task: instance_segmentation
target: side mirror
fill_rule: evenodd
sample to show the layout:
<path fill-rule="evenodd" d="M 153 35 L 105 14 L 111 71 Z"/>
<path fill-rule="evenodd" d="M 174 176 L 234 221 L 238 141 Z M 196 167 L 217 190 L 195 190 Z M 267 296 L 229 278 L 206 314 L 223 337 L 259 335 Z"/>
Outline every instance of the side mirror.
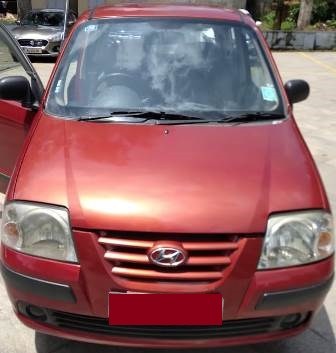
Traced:
<path fill-rule="evenodd" d="M 310 92 L 310 88 L 308 83 L 306 81 L 302 80 L 291 80 L 286 83 L 284 87 L 287 94 L 289 100 L 291 104 L 294 104 L 303 101 L 308 98 Z"/>
<path fill-rule="evenodd" d="M 29 81 L 25 77 L 21 76 L 11 76 L 0 79 L 0 100 L 9 100 L 16 101 L 21 103 L 23 107 L 28 108 L 32 108 L 34 101 L 33 95 Z"/>
<path fill-rule="evenodd" d="M 16 20 L 15 22 L 17 25 L 21 25 L 21 21 L 20 20 Z"/>

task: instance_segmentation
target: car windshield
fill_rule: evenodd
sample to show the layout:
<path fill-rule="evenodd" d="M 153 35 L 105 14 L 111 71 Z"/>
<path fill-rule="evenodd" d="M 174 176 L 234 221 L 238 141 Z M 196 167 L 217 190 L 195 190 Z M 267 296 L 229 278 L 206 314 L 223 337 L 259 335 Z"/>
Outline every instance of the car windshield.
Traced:
<path fill-rule="evenodd" d="M 23 25 L 31 25 L 50 26 L 54 26 L 58 27 L 63 25 L 64 23 L 64 14 L 60 12 L 29 12 L 24 18 L 22 22 Z"/>
<path fill-rule="evenodd" d="M 68 46 L 62 62 L 59 66 L 50 90 L 46 108 L 49 114 L 66 118 L 75 118 L 106 115 L 117 111 L 166 112 L 200 117 L 219 116 L 230 114 L 255 113 L 283 114 L 284 112 L 279 90 L 264 53 L 254 31 L 245 25 L 224 21 L 191 20 L 166 18 L 162 19 L 127 19 L 92 20 L 83 24 L 77 29 Z"/>

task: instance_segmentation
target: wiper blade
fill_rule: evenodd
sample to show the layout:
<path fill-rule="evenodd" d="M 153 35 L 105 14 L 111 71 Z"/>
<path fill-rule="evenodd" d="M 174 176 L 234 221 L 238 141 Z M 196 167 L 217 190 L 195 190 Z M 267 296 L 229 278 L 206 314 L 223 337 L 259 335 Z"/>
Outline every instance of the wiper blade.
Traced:
<path fill-rule="evenodd" d="M 111 118 L 117 117 L 126 118 L 136 116 L 134 115 L 139 113 L 138 112 L 124 111 L 119 111 L 117 112 L 113 112 L 109 114 L 105 115 L 93 116 L 83 116 L 78 119 L 78 121 L 90 121 L 109 120 L 114 120 Z M 114 121 L 123 121 L 122 119 L 118 119 Z"/>
<path fill-rule="evenodd" d="M 200 120 L 205 120 L 201 118 L 177 113 L 173 113 L 161 111 L 116 111 L 107 115 L 97 116 L 84 116 L 79 118 L 78 121 L 90 121 L 109 120 L 115 122 L 126 122 L 130 120 L 127 118 L 134 118 L 141 120 L 136 122 L 145 122 L 151 120 L 165 121 L 168 120 L 195 120 L 199 121 Z M 119 117 L 119 119 L 114 119 L 112 118 Z"/>
<path fill-rule="evenodd" d="M 109 114 L 98 116 L 84 116 L 79 118 L 78 121 L 102 121 L 107 120 L 110 122 L 122 123 L 131 122 L 142 123 L 154 120 L 156 124 L 164 125 L 165 124 L 170 125 L 189 124 L 230 123 L 241 123 L 255 121 L 277 120 L 286 117 L 282 114 L 260 112 L 246 113 L 234 115 L 225 115 L 224 117 L 217 119 L 208 119 L 195 116 L 172 112 L 156 111 L 115 111 Z"/>
<path fill-rule="evenodd" d="M 215 119 L 209 119 L 195 118 L 191 120 L 171 121 L 159 121 L 158 124 L 176 125 L 187 124 L 228 124 L 232 123 L 237 125 L 246 122 L 260 121 L 275 120 L 284 119 L 285 116 L 283 114 L 267 113 L 243 113 L 245 114 L 230 115 L 226 115 L 223 117 L 218 119 L 214 118 Z"/>
<path fill-rule="evenodd" d="M 216 122 L 221 123 L 242 122 L 240 123 L 246 122 L 257 121 L 276 120 L 285 118 L 284 114 L 271 113 L 261 112 L 255 112 L 251 113 L 247 113 L 234 115 L 229 115 L 222 118 L 218 120 L 216 120 Z"/>

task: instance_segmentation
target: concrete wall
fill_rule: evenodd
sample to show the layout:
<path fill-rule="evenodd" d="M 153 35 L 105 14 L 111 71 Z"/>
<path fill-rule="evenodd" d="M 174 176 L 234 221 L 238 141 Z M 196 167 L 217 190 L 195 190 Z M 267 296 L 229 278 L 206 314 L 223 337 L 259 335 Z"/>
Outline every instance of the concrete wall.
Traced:
<path fill-rule="evenodd" d="M 272 49 L 285 50 L 332 50 L 336 49 L 336 31 L 324 32 L 299 32 L 269 31 L 265 31 L 264 34 L 269 45 Z"/>
<path fill-rule="evenodd" d="M 34 9 L 53 8 L 65 8 L 65 0 L 32 0 L 32 8 Z M 78 2 L 81 2 L 81 0 L 70 0 L 69 2 L 70 8 L 76 12 L 78 11 Z"/>

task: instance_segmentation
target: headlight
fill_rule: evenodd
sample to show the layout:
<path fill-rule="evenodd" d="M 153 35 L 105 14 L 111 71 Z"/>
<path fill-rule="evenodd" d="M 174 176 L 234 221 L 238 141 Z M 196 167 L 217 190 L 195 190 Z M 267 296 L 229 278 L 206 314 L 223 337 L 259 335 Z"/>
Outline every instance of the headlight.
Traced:
<path fill-rule="evenodd" d="M 55 36 L 50 37 L 50 41 L 54 41 L 55 42 L 64 40 L 63 39 L 63 35 L 62 33 L 58 33 L 54 35 Z"/>
<path fill-rule="evenodd" d="M 30 203 L 26 202 L 11 202 L 6 205 L 3 214 L 1 233 L 2 241 L 4 245 L 17 251 L 36 256 L 57 260 L 71 262 L 78 262 L 71 233 L 68 212 L 66 208 L 47 205 Z"/>
<path fill-rule="evenodd" d="M 335 249 L 334 245 L 333 224 L 331 214 L 321 211 L 308 211 L 304 212 L 287 213 L 271 216 L 269 219 L 262 254 L 259 262 L 258 269 L 262 269 L 281 268 L 306 264 L 322 260 L 332 255 Z"/>

